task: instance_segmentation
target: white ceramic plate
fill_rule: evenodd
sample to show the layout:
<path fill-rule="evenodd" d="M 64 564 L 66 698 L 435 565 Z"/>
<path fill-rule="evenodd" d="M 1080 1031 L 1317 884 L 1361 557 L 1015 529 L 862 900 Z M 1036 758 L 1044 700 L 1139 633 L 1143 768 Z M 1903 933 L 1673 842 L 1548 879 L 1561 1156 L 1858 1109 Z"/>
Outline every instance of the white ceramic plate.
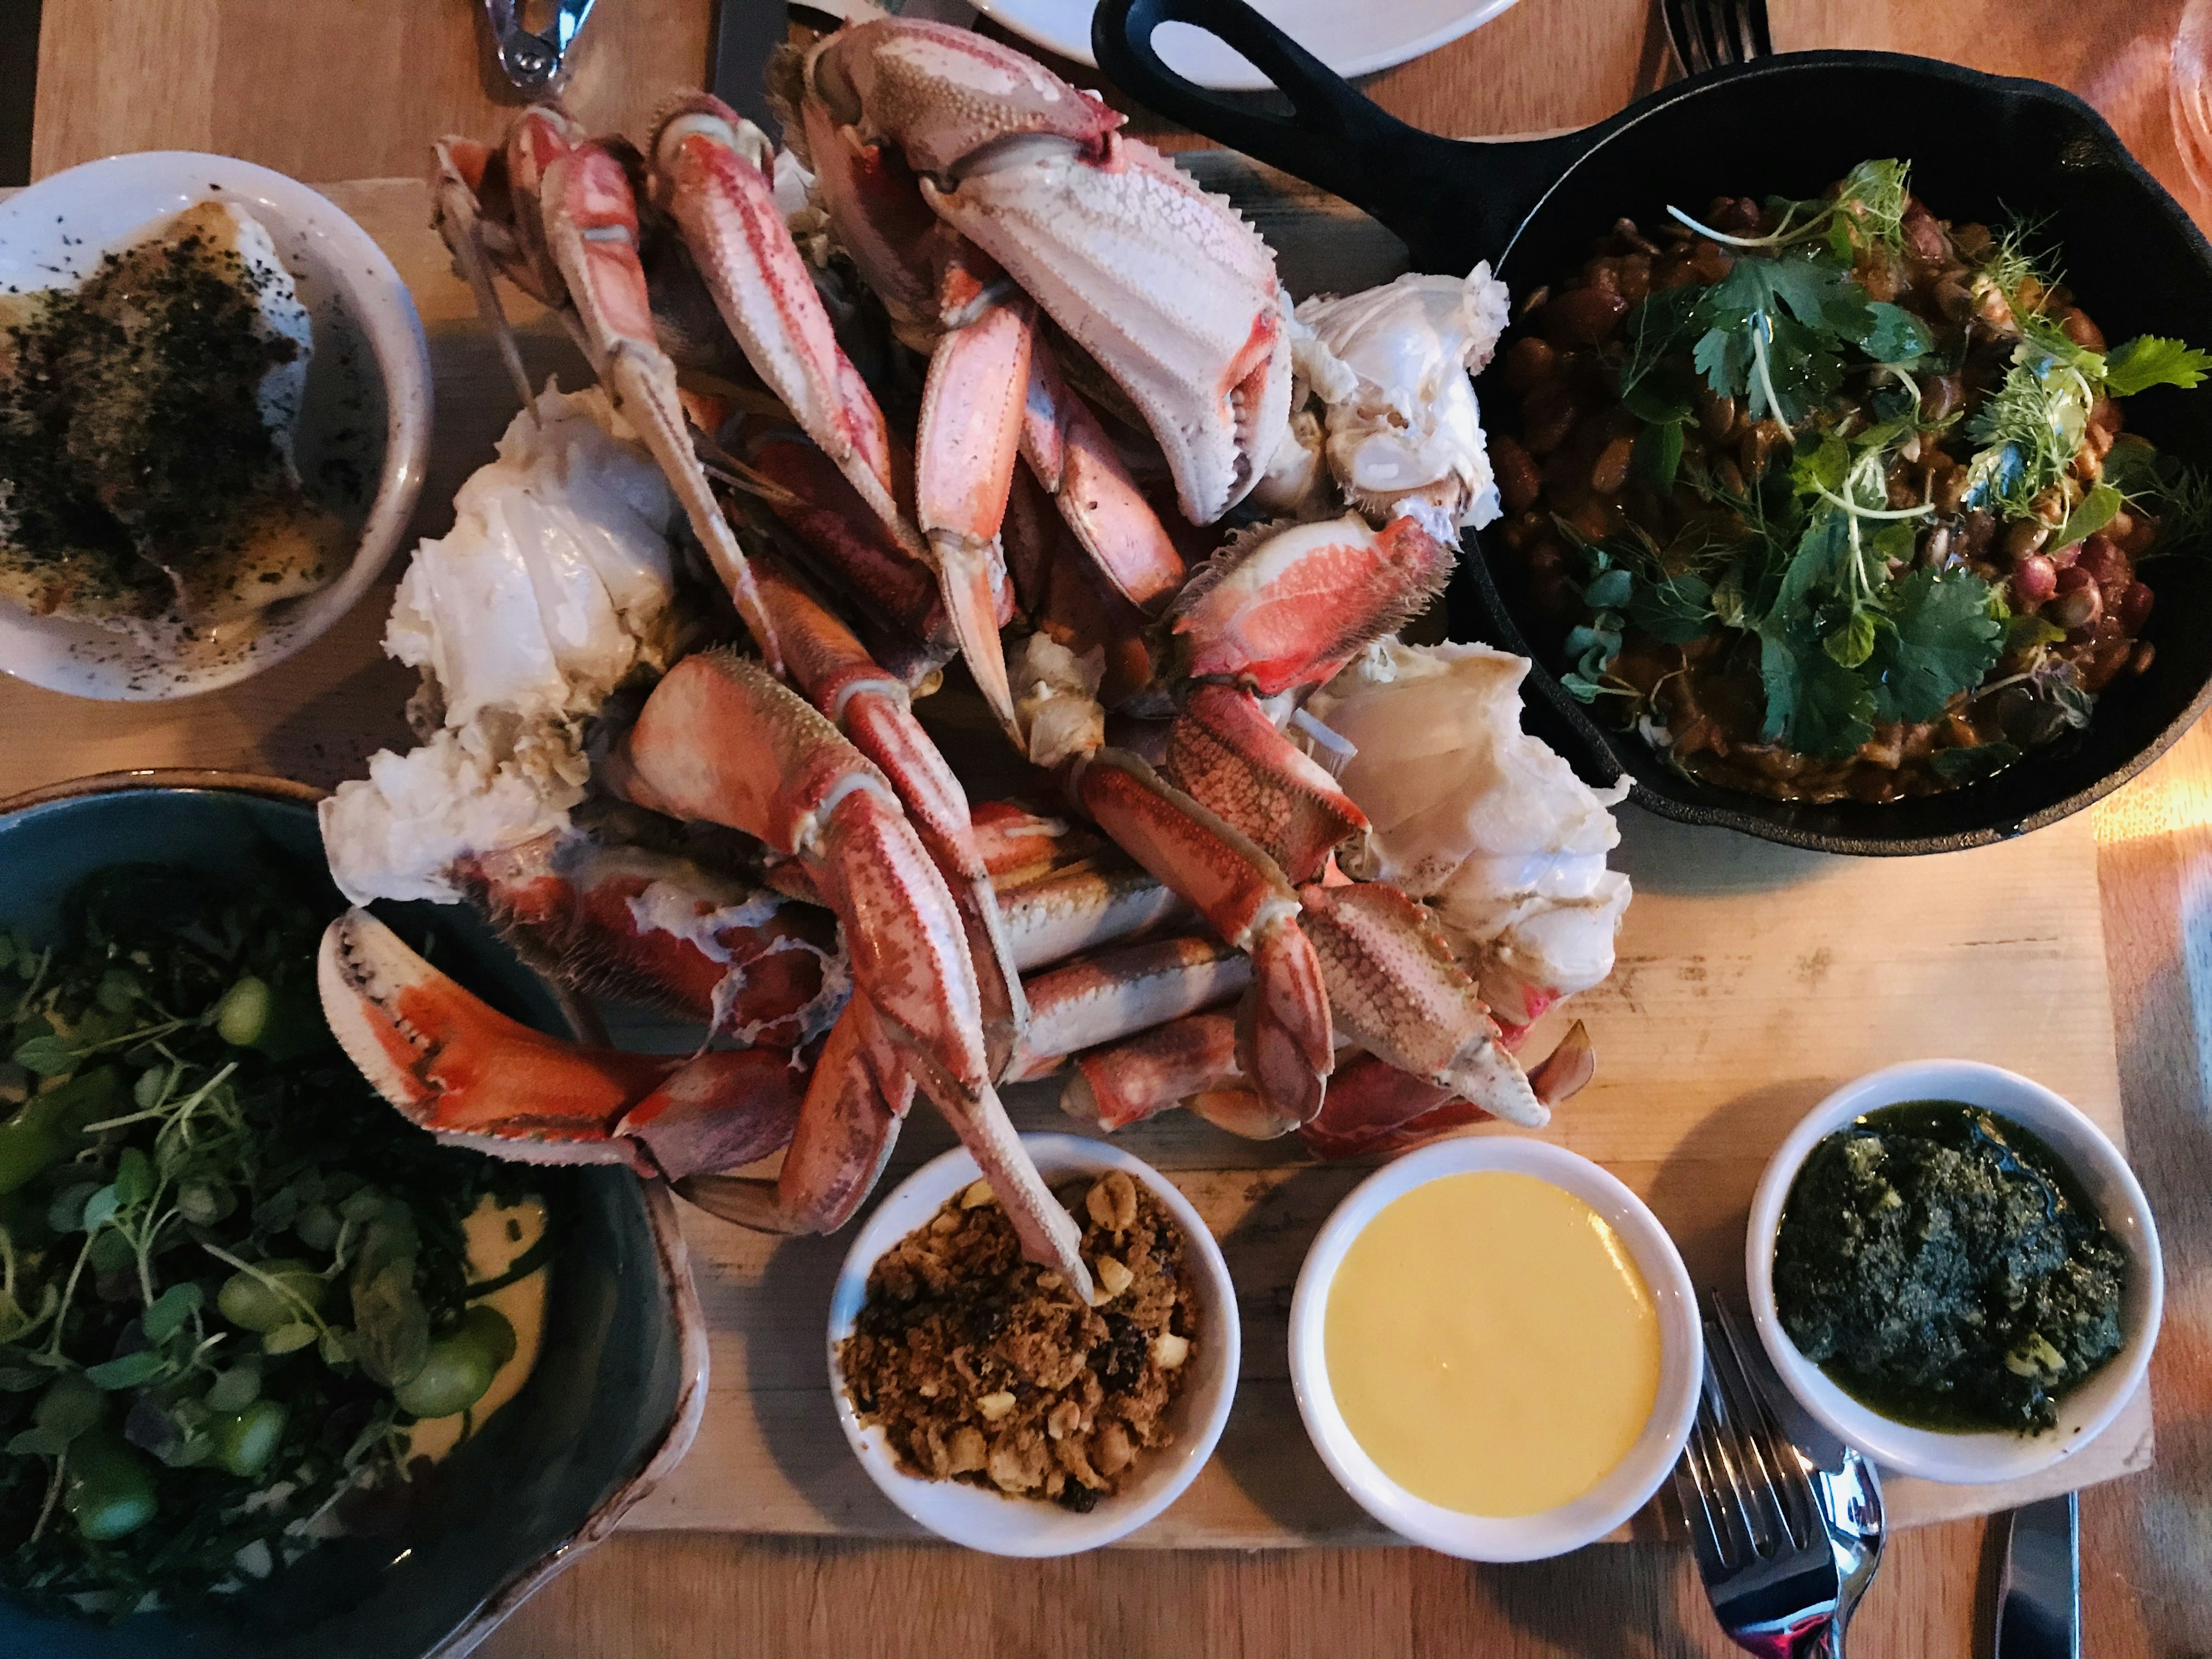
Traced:
<path fill-rule="evenodd" d="M 155 623 L 127 633 L 80 621 L 33 617 L 0 602 L 0 669 L 46 688 L 103 700 L 161 701 L 218 689 L 250 677 L 310 643 L 346 612 L 381 572 L 409 522 L 422 482 L 431 430 L 431 374 L 422 328 L 404 282 L 374 240 L 329 200 L 287 176 L 247 162 L 188 151 L 151 151 L 106 158 L 54 174 L 0 204 L 0 287 L 47 288 L 70 283 L 175 213 L 210 198 L 238 200 L 267 228 L 310 315 L 315 341 L 297 446 L 302 474 L 359 534 L 351 564 L 326 588 L 270 609 L 234 643 L 188 647 L 178 624 Z M 360 480 L 355 491 L 315 482 L 349 477 Z"/>
<path fill-rule="evenodd" d="M 1141 1453 L 1136 1477 L 1085 1515 L 1045 1502 L 1012 1498 L 963 1481 L 924 1480 L 898 1468 L 882 1428 L 862 1425 L 848 1398 L 838 1358 L 839 1346 L 852 1333 L 866 1299 L 867 1275 L 877 1260 L 979 1176 L 979 1166 L 963 1149 L 948 1152 L 917 1170 L 883 1200 L 854 1242 L 832 1291 L 828 1334 L 830 1383 L 840 1423 L 857 1457 L 875 1484 L 910 1518 L 953 1542 L 998 1555 L 1036 1558 L 1072 1554 L 1115 1541 L 1161 1514 L 1186 1490 L 1212 1453 L 1231 1410 L 1240 1367 L 1241 1336 L 1234 1288 L 1218 1244 L 1194 1208 L 1159 1172 L 1116 1146 L 1074 1134 L 1024 1134 L 1022 1143 L 1048 1182 L 1122 1169 L 1154 1193 L 1183 1231 L 1200 1327 L 1189 1363 L 1194 1369 L 1172 1407 L 1174 1441 L 1164 1449 Z"/>
<path fill-rule="evenodd" d="M 1747 1238 L 1747 1272 L 1752 1310 L 1763 1346 L 1785 1384 L 1813 1418 L 1887 1468 L 1942 1483 L 1982 1484 L 2016 1480 L 2042 1472 L 2081 1449 L 2106 1428 L 2142 1383 L 2161 1320 L 2163 1289 L 2161 1254 L 2148 1203 L 2124 1159 L 2104 1133 L 2076 1108 L 2042 1085 L 2002 1068 L 1976 1062 L 1937 1060 L 1901 1064 L 1863 1077 L 1828 1097 L 1803 1119 L 1775 1153 L 1756 1189 Z M 1772 1257 L 1782 1211 L 1800 1166 L 1818 1142 L 1863 1114 L 1889 1105 L 1923 1100 L 1951 1100 L 1983 1107 L 2027 1128 L 2063 1160 L 2134 1263 L 2123 1299 L 2124 1346 L 2113 1360 L 2061 1401 L 2057 1427 L 2032 1437 L 2000 1432 L 1956 1433 L 1910 1427 L 1884 1417 L 1852 1398 L 1799 1352 L 1781 1325 L 1773 1292 Z"/>
<path fill-rule="evenodd" d="M 1694 1417 L 1703 1365 L 1703 1338 L 1692 1285 L 1674 1243 L 1643 1200 L 1611 1174 L 1588 1159 L 1548 1143 L 1514 1136 L 1447 1139 L 1406 1155 L 1365 1180 L 1339 1204 L 1310 1249 L 1297 1284 L 1290 1320 L 1290 1365 L 1296 1398 L 1309 1435 L 1333 1474 L 1357 1502 L 1379 1522 L 1416 1543 L 1463 1559 L 1496 1562 L 1527 1561 L 1562 1554 L 1603 1538 L 1642 1508 L 1672 1470 L 1686 1440 Z M 1409 1191 L 1441 1176 L 1489 1170 L 1528 1174 L 1578 1197 L 1611 1225 L 1630 1250 L 1654 1300 L 1662 1340 L 1658 1394 L 1644 1431 L 1620 1463 L 1586 1494 L 1557 1509 L 1528 1516 L 1492 1518 L 1449 1509 L 1414 1496 L 1389 1478 L 1361 1446 L 1344 1419 L 1329 1386 L 1323 1338 L 1329 1285 L 1353 1240 L 1384 1207 Z"/>
<path fill-rule="evenodd" d="M 1374 73 L 1441 47 L 1509 9 L 1516 0 L 1383 0 L 1383 3 L 1361 4 L 1353 0 L 1252 0 L 1255 9 L 1339 74 L 1348 77 Z M 1084 65 L 1096 66 L 1091 46 L 1093 0 L 974 0 L 978 9 L 1015 33 Z M 1155 46 L 1170 69 L 1200 85 L 1219 90 L 1256 91 L 1273 85 L 1254 65 L 1217 39 L 1186 23 L 1168 23 L 1157 31 Z"/>

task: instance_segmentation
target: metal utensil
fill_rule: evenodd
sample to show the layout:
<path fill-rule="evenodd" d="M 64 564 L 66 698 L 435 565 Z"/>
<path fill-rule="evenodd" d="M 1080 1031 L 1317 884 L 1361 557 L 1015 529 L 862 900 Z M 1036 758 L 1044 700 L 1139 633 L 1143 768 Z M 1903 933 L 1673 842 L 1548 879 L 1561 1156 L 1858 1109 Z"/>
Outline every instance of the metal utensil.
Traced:
<path fill-rule="evenodd" d="M 1773 1412 L 1756 1383 L 1725 1307 L 1714 1297 L 1715 1316 L 1705 1321 L 1706 1363 L 1697 1419 L 1675 1476 L 1675 1487 L 1701 1577 L 1722 1628 L 1738 1646 L 1771 1659 L 1808 1659 L 1830 1655 L 1832 1623 L 1839 1605 L 1842 1574 L 1806 1463 L 1777 1425 Z"/>
<path fill-rule="evenodd" d="M 1718 66 L 1740 64 L 1772 53 L 1766 0 L 1662 0 L 1662 9 L 1668 37 L 1678 61 L 1686 74 L 1697 74 Z"/>
<path fill-rule="evenodd" d="M 1773 1412 L 1783 1436 L 1799 1456 L 1811 1481 L 1841 1579 L 1828 1659 L 1844 1659 L 1845 1627 L 1878 1569 L 1887 1536 L 1881 1480 L 1875 1463 L 1819 1424 L 1790 1396 L 1761 1348 L 1746 1336 L 1737 1312 L 1723 1297 L 1715 1295 L 1716 1314 L 1754 1388 Z"/>
<path fill-rule="evenodd" d="M 521 18 L 522 0 L 483 0 L 496 58 L 510 82 L 520 91 L 532 97 L 550 90 L 562 77 L 568 65 L 567 54 L 592 12 L 596 0 L 551 0 L 553 18 L 543 32 L 533 33 L 526 27 Z"/>
<path fill-rule="evenodd" d="M 2000 1578 L 1993 1652 L 1997 1659 L 2081 1659 L 2078 1495 L 2069 1493 L 2024 1506 L 2006 1516 L 2008 1545 Z"/>
<path fill-rule="evenodd" d="M 1881 1486 L 1875 1466 L 1854 1449 L 1844 1448 L 1838 1469 L 1828 1469 L 1814 1462 L 1810 1472 L 1840 1574 L 1839 1596 L 1830 1649 L 1830 1659 L 1844 1659 L 1846 1626 L 1879 1566 L 1887 1536 Z"/>

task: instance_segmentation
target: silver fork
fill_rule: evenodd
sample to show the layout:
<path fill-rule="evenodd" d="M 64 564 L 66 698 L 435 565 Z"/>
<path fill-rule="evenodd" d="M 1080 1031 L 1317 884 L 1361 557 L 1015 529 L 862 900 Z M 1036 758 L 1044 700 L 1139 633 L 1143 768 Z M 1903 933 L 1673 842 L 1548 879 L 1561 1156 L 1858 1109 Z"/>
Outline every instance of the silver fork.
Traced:
<path fill-rule="evenodd" d="M 1714 1316 L 1705 1321 L 1705 1367 L 1697 1419 L 1674 1481 L 1699 1571 L 1722 1629 L 1740 1648 L 1771 1659 L 1826 1659 L 1840 1592 L 1839 1571 L 1804 1462 L 1779 1427 L 1746 1361 L 1735 1324 L 1719 1296 L 1713 1296 Z"/>
<path fill-rule="evenodd" d="M 1772 53 L 1766 0 L 1661 0 L 1665 25 L 1676 57 L 1686 74 L 1696 74 L 1717 67 L 1744 63 Z"/>

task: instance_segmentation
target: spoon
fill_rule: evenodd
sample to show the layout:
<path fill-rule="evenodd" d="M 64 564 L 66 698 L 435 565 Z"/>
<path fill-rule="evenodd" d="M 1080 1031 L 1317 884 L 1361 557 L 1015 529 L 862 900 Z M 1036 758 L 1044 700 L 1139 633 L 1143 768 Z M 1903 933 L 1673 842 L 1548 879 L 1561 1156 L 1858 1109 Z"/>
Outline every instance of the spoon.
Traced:
<path fill-rule="evenodd" d="M 1828 1659 L 1844 1659 L 1845 1631 L 1848 1621 L 1878 1568 L 1887 1536 L 1880 1480 L 1874 1465 L 1854 1449 L 1844 1447 L 1839 1459 L 1818 1459 L 1809 1452 L 1803 1453 L 1826 1523 L 1841 1579 Z M 1826 1462 L 1836 1462 L 1835 1468 L 1821 1467 Z"/>

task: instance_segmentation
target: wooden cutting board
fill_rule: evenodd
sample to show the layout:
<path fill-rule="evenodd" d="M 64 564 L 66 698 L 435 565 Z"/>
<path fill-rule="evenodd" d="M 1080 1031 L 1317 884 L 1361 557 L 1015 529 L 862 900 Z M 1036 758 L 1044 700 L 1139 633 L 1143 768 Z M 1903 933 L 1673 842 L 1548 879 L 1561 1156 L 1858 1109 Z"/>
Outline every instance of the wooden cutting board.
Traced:
<path fill-rule="evenodd" d="M 1724 831 L 1686 829 L 1624 807 L 1619 863 L 1636 883 L 1613 979 L 1570 1006 L 1589 1024 L 1600 1060 L 1597 1080 L 1559 1112 L 1545 1135 L 1606 1164 L 1650 1202 L 1701 1284 L 1741 1289 L 1741 1238 L 1750 1194 L 1767 1157 L 1801 1115 L 1838 1083 L 1894 1060 L 1942 1056 L 1985 1060 L 2025 1073 L 2075 1102 L 2118 1139 L 2120 1097 L 2091 823 L 2087 814 L 2010 844 L 1926 859 L 1852 860 L 1777 848 Z M 714 1348 L 710 1404 L 690 1457 L 626 1522 L 629 1527 L 888 1536 L 915 1533 L 850 1458 L 830 1406 L 823 1356 L 826 1306 L 844 1239 L 774 1240 L 686 1211 L 686 1228 Z M 1189 1492 L 1133 1546 L 1258 1547 L 1390 1540 L 1336 1486 L 1307 1443 L 1287 1382 L 1286 1322 L 1291 1287 L 1307 1243 L 1331 1208 L 1372 1164 L 1315 1165 L 1287 1146 L 1243 1143 L 1179 1115 L 1127 1132 L 1121 1141 L 1172 1176 L 1219 1236 L 1240 1291 L 1245 1372 L 1222 1447 Z M 368 749 L 406 740 L 398 712 L 408 680 L 375 653 L 386 596 L 380 592 L 315 648 L 240 690 L 220 732 L 141 707 L 69 703 L 70 753 L 21 754 L 0 769 L 0 793 L 110 765 L 196 764 L 252 747 L 274 769 L 325 783 L 358 774 Z M 513 394 L 429 225 L 427 190 L 415 180 L 381 179 L 325 187 L 385 246 L 417 298 L 437 370 L 437 435 L 416 529 L 439 534 L 449 522 L 451 495 L 513 414 Z M 1231 192 L 1276 247 L 1294 293 L 1367 287 L 1402 269 L 1401 245 L 1345 204 L 1231 155 L 1182 157 L 1209 186 Z M 1913 1525 L 1992 1510 L 2146 1467 L 2153 1455 L 2149 1402 L 2140 1394 L 2107 1432 L 2044 1478 L 2004 1486 L 1963 1489 L 1896 1478 L 1887 1487 L 1892 1524 Z M 549 321 L 519 306 L 531 368 L 580 385 L 582 364 Z M 884 1185 L 954 1143 L 925 1108 L 911 1118 Z M 0 730 L 52 726 L 52 696 L 0 681 Z M 1047 1085 L 1009 1094 L 1021 1127 L 1066 1127 Z"/>

